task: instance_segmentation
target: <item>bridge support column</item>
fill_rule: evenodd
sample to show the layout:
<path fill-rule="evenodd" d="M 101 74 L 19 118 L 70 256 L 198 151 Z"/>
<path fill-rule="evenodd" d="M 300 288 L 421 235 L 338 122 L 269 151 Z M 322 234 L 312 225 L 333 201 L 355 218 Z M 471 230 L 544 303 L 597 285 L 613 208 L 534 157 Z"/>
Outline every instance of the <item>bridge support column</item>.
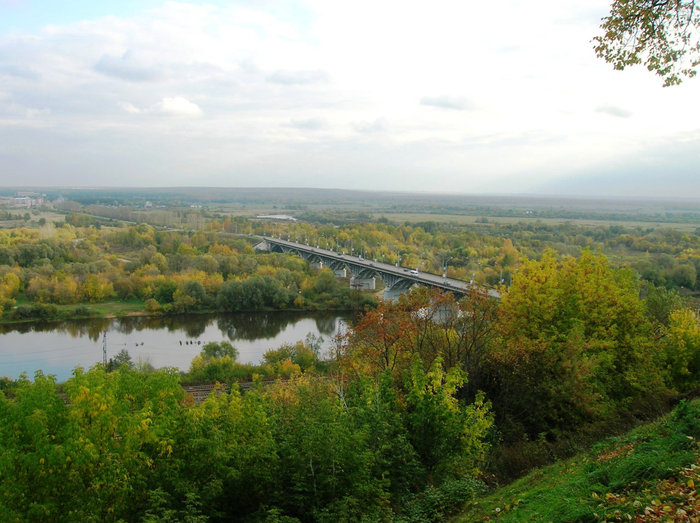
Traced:
<path fill-rule="evenodd" d="M 351 288 L 362 290 L 376 290 L 376 281 L 374 277 L 369 278 L 365 278 L 357 277 L 353 276 L 350 280 L 350 284 Z"/>
<path fill-rule="evenodd" d="M 347 272 L 346 268 L 342 267 L 340 268 L 334 268 L 333 270 L 336 277 L 341 278 L 347 278 Z"/>
<path fill-rule="evenodd" d="M 324 266 L 323 262 L 321 261 L 312 261 L 314 262 L 310 262 L 310 268 L 312 269 L 319 270 L 323 268 Z"/>

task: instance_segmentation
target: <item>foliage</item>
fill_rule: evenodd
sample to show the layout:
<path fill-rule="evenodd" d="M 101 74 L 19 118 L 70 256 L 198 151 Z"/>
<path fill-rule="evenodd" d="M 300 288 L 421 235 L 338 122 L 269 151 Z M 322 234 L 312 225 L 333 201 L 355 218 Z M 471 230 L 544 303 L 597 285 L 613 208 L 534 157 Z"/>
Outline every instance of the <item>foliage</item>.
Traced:
<path fill-rule="evenodd" d="M 413 364 L 411 378 L 405 398 L 406 404 L 406 421 L 410 441 L 431 481 L 439 482 L 445 478 L 477 474 L 479 464 L 483 461 L 487 448 L 484 439 L 492 421 L 488 411 L 489 407 L 480 396 L 474 404 L 465 409 L 460 406 L 455 396 L 456 391 L 465 382 L 465 375 L 455 367 L 446 372 L 442 368 L 441 360 L 437 359 L 426 374 L 421 361 L 416 359 Z"/>
<path fill-rule="evenodd" d="M 569 258 L 559 262 L 552 252 L 546 253 L 542 260 L 525 262 L 507 293 L 503 295 L 500 310 L 500 332 L 502 340 L 491 353 L 490 361 L 498 375 L 492 398 L 497 404 L 497 412 L 523 425 L 530 436 L 545 431 L 564 430 L 596 417 L 613 415 L 616 409 L 625 407 L 633 399 L 653 392 L 662 386 L 657 370 L 662 364 L 661 358 L 651 342 L 651 330 L 638 294 L 636 282 L 629 271 L 611 269 L 604 256 L 585 251 L 578 259 Z"/>
<path fill-rule="evenodd" d="M 696 313 L 688 309 L 679 309 L 670 313 L 668 323 L 662 343 L 665 354 L 665 367 L 669 374 L 668 379 L 669 386 L 675 387 L 682 392 L 690 391 L 700 385 L 700 322 Z"/>
<path fill-rule="evenodd" d="M 285 374 L 279 371 L 282 369 L 285 362 L 289 362 L 304 371 L 310 370 L 318 367 L 320 363 L 319 358 L 319 348 L 299 340 L 295 345 L 287 344 L 283 345 L 277 349 L 266 351 L 263 355 L 263 361 L 281 374 Z"/>
<path fill-rule="evenodd" d="M 485 484 L 472 478 L 463 478 L 461 479 L 448 479 L 437 487 L 429 487 L 419 494 L 405 498 L 402 502 L 401 510 L 395 520 L 398 523 L 417 523 L 446 521 L 448 517 L 461 509 L 469 502 L 475 499 L 485 491 Z"/>
<path fill-rule="evenodd" d="M 697 475 L 700 453 L 697 442 L 700 431 L 700 405 L 697 400 L 693 402 L 683 402 L 668 416 L 654 423 L 640 427 L 623 436 L 610 438 L 599 444 L 591 451 L 533 472 L 510 485 L 496 491 L 485 498 L 474 501 L 459 521 L 593 521 L 668 521 L 674 515 L 679 517 L 678 521 L 686 521 L 679 509 L 695 510 L 693 497 L 675 497 L 674 492 L 689 492 L 685 487 L 693 486 L 692 477 Z M 658 520 L 653 514 L 661 516 Z"/>
<path fill-rule="evenodd" d="M 484 448 L 481 438 L 488 423 L 484 407 L 460 405 L 452 396 L 456 382 L 436 367 L 428 382 L 404 404 L 387 373 L 381 380 L 352 383 L 343 399 L 333 382 L 303 374 L 293 381 L 244 394 L 216 392 L 199 405 L 186 401 L 175 372 L 157 371 L 144 374 L 121 364 L 117 372 L 108 373 L 99 366 L 86 372 L 78 368 L 64 386 L 65 400 L 59 396 L 54 379 L 37 374 L 33 382 L 20 379 L 12 388 L 12 399 L 0 394 L 0 514 L 2 521 L 90 521 L 231 520 L 255 520 L 265 515 L 309 521 L 391 519 L 393 506 L 406 497 L 416 495 L 412 515 L 431 505 L 444 511 L 456 508 L 456 495 L 475 491 L 472 470 Z M 427 448 L 412 448 L 424 436 L 410 433 L 419 426 L 431 429 L 430 441 L 442 449 L 451 449 L 437 467 Z M 449 482 L 444 489 L 435 472 L 439 469 Z M 444 429 L 438 425 L 441 420 L 451 420 Z M 430 484 L 426 495 L 417 494 Z M 426 420 L 417 419 L 419 410 Z"/>
<path fill-rule="evenodd" d="M 656 73 L 664 79 L 664 87 L 680 83 L 683 77 L 693 77 L 696 73 L 695 68 L 700 62 L 700 43 L 697 38 L 700 21 L 695 0 L 614 0 L 611 6 L 610 14 L 604 18 L 602 26 L 603 35 L 595 37 L 595 50 L 598 56 L 613 64 L 616 69 L 621 70 L 628 66 L 643 63 L 648 70 Z"/>
<path fill-rule="evenodd" d="M 125 349 L 121 349 L 115 356 L 108 361 L 107 367 L 107 371 L 110 371 L 124 369 L 133 369 L 134 365 L 129 352 Z"/>
<path fill-rule="evenodd" d="M 239 354 L 237 349 L 228 341 L 222 341 L 220 342 L 210 342 L 204 345 L 201 352 L 202 358 L 207 359 L 229 357 L 235 360 Z"/>

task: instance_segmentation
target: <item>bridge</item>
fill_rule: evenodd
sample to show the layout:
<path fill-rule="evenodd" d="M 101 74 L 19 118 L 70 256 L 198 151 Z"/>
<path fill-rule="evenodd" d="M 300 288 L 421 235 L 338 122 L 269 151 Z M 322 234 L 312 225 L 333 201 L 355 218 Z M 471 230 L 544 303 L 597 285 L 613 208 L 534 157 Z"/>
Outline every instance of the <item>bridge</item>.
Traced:
<path fill-rule="evenodd" d="M 293 253 L 299 255 L 314 266 L 319 268 L 325 266 L 331 268 L 338 277 L 346 277 L 348 270 L 351 274 L 350 286 L 358 289 L 371 290 L 375 288 L 375 278 L 379 277 L 385 285 L 385 299 L 395 299 L 407 291 L 414 285 L 421 285 L 452 293 L 458 298 L 467 294 L 474 288 L 479 288 L 486 291 L 490 297 L 499 298 L 500 294 L 495 290 L 482 288 L 461 280 L 423 272 L 417 270 L 389 264 L 357 256 L 350 255 L 273 237 L 260 236 L 262 241 L 254 247 L 258 250 L 267 250 L 273 252 Z"/>

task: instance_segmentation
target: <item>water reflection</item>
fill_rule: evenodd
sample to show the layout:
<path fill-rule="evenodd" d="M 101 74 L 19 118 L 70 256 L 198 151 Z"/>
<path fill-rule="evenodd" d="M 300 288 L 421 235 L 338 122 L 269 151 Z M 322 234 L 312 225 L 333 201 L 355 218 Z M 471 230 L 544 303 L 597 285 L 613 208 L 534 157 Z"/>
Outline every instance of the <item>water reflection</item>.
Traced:
<path fill-rule="evenodd" d="M 217 327 L 231 340 L 246 340 L 250 341 L 275 338 L 289 325 L 295 324 L 301 320 L 309 317 L 309 314 L 299 313 L 281 313 L 271 314 L 249 313 L 240 313 L 240 314 L 220 316 L 217 319 Z M 334 328 L 337 317 L 337 315 L 332 315 L 328 316 L 314 316 L 317 322 L 319 318 L 332 323 Z"/>
<path fill-rule="evenodd" d="M 66 333 L 73 337 L 86 337 L 96 342 L 104 331 L 115 331 L 126 335 L 145 330 L 166 330 L 170 332 L 183 331 L 186 337 L 197 339 L 203 335 L 207 327 L 214 324 L 231 340 L 246 340 L 250 341 L 274 338 L 288 326 L 296 323 L 303 319 L 310 318 L 314 320 L 319 333 L 326 336 L 332 336 L 336 331 L 338 314 L 334 313 L 311 314 L 302 312 L 278 312 L 270 313 L 250 312 L 224 315 L 187 315 L 152 317 L 130 317 L 114 319 L 88 319 L 57 321 L 43 321 L 0 325 L 0 334 L 40 332 L 53 332 Z"/>
<path fill-rule="evenodd" d="M 42 321 L 27 323 L 20 323 L 0 325 L 0 334 L 17 333 L 23 334 L 35 332 L 54 332 L 65 333 L 76 338 L 81 338 L 87 336 L 90 340 L 95 341 L 99 338 L 103 331 L 110 329 L 114 320 L 110 319 L 91 319 L 89 320 Z"/>
<path fill-rule="evenodd" d="M 108 358 L 126 347 L 135 362 L 140 359 L 149 360 L 155 367 L 174 366 L 184 370 L 188 368 L 192 359 L 206 342 L 228 340 L 238 348 L 241 362 L 258 363 L 266 350 L 305 339 L 308 334 L 324 338 L 323 349 L 327 349 L 335 333 L 350 318 L 336 314 L 320 313 L 245 313 L 222 315 L 203 315 L 155 317 L 133 317 L 118 319 L 99 319 L 25 323 L 0 326 L 0 375 L 16 377 L 24 370 L 31 376 L 37 368 L 47 373 L 56 374 L 59 380 L 67 379 L 72 369 L 79 364 L 87 368 L 102 359 L 102 333 L 107 332 Z"/>
<path fill-rule="evenodd" d="M 319 317 L 315 319 L 317 328 L 320 333 L 327 336 L 334 336 L 336 329 L 336 321 L 334 317 Z"/>

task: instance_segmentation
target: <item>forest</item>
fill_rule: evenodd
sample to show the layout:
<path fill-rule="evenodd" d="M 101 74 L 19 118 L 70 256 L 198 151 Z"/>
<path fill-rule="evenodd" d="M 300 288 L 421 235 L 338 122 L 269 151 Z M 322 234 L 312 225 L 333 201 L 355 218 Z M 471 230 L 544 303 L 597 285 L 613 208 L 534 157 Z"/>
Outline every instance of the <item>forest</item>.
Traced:
<path fill-rule="evenodd" d="M 166 315 L 218 311 L 305 309 L 355 310 L 359 313 L 347 334 L 336 337 L 332 352 L 323 355 L 312 338 L 267 352 L 258 366 L 238 362 L 236 348 L 226 341 L 205 345 L 186 371 L 134 366 L 127 353 L 89 369 L 78 368 L 65 384 L 39 371 L 35 376 L 0 380 L 0 516 L 7 521 L 441 521 L 500 485 L 552 460 L 565 458 L 603 438 L 659 416 L 700 388 L 700 325 L 696 311 L 700 245 L 697 234 L 673 229 L 538 223 L 480 224 L 361 222 L 338 224 L 298 222 L 285 223 L 201 213 L 197 228 L 176 230 L 148 224 L 125 224 L 70 211 L 62 222 L 46 221 L 0 230 L 0 276 L 4 323 L 99 315 L 113 302 L 130 302 L 139 314 Z M 298 257 L 253 250 L 256 234 L 276 235 L 437 273 L 445 266 L 449 275 L 478 283 L 464 298 L 417 288 L 393 302 L 353 289 L 327 269 L 313 269 Z M 184 391 L 183 384 L 219 382 L 220 388 L 200 404 Z M 498 286 L 502 299 L 488 298 L 485 289 Z M 240 381 L 258 382 L 251 389 L 239 390 Z"/>

